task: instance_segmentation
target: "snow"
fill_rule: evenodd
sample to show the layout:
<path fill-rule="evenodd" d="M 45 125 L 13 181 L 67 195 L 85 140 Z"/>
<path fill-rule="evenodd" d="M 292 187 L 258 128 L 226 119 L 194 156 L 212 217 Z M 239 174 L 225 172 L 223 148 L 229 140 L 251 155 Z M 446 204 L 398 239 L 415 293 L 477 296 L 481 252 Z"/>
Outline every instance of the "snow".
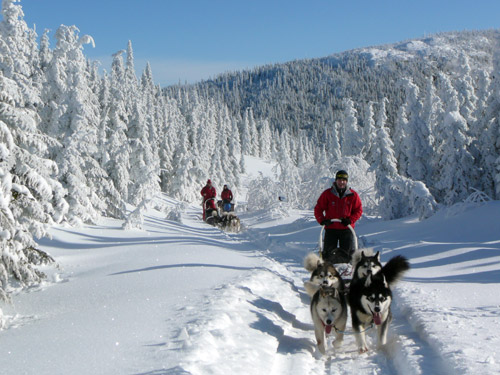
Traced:
<path fill-rule="evenodd" d="M 40 246 L 57 260 L 59 267 L 45 267 L 48 278 L 43 284 L 13 295 L 11 304 L 1 303 L 5 324 L 0 334 L 0 366 L 2 374 L 289 374 L 489 374 L 500 372 L 500 298 L 498 293 L 500 254 L 500 201 L 456 205 L 421 222 L 411 217 L 393 221 L 384 221 L 363 217 L 355 227 L 361 243 L 382 252 L 383 262 L 400 253 L 409 259 L 413 268 L 394 289 L 393 319 L 386 347 L 377 349 L 374 332 L 368 332 L 370 352 L 359 355 L 352 335 L 347 335 L 341 348 L 335 351 L 330 343 L 327 356 L 321 356 L 316 348 L 309 310 L 309 299 L 302 285 L 309 276 L 301 264 L 307 252 L 316 250 L 320 228 L 310 211 L 290 211 L 290 216 L 262 211 L 237 212 L 247 230 L 237 234 L 225 233 L 202 222 L 199 206 L 183 206 L 179 220 L 166 220 L 166 210 L 149 209 L 142 230 L 122 230 L 120 220 L 102 220 L 99 225 L 80 228 L 56 226 L 51 229 L 52 239 L 39 240 Z M 247 159 L 248 174 L 260 169 L 270 174 L 272 167 L 256 159 Z M 163 195 L 157 201 L 173 210 L 182 206 Z"/>

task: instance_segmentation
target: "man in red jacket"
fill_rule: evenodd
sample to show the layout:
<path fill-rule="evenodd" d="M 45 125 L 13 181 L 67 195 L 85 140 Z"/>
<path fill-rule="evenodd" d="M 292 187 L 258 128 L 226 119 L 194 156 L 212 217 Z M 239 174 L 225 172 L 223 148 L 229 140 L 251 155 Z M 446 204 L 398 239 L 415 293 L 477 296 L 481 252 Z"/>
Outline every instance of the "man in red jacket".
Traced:
<path fill-rule="evenodd" d="M 231 202 L 233 198 L 233 196 L 232 192 L 228 187 L 227 185 L 224 185 L 223 190 L 221 193 L 222 205 L 224 211 L 228 212 L 232 210 L 232 206 Z"/>
<path fill-rule="evenodd" d="M 216 193 L 216 189 L 213 187 L 210 179 L 208 179 L 206 184 L 201 191 L 201 195 L 203 196 L 203 204 L 202 202 L 203 208 L 203 220 L 205 220 L 205 211 L 207 207 L 206 208 L 205 202 L 210 199 L 212 199 L 212 200 L 209 205 L 210 205 L 210 208 L 214 209 L 216 208 L 215 201 Z"/>
<path fill-rule="evenodd" d="M 352 189 L 347 186 L 348 180 L 348 173 L 344 170 L 339 170 L 336 174 L 335 180 L 331 188 L 323 191 L 318 200 L 314 210 L 315 218 L 320 224 L 325 226 L 325 234 L 323 250 L 323 259 L 335 258 L 335 260 L 330 260 L 334 263 L 345 263 L 349 262 L 354 251 L 353 246 L 353 232 L 346 226 L 350 224 L 354 228 L 356 221 L 362 216 L 362 205 L 359 195 Z M 333 252 L 337 247 L 341 249 L 340 253 L 334 255 Z M 331 219 L 340 219 L 342 222 L 332 222 Z M 336 261 L 343 258 L 342 262 Z"/>

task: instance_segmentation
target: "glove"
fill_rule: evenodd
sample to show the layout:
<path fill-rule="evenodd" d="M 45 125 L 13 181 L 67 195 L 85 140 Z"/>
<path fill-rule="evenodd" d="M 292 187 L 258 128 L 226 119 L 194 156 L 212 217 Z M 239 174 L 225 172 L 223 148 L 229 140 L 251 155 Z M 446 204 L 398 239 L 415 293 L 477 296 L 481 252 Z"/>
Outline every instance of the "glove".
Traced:
<path fill-rule="evenodd" d="M 325 226 L 329 225 L 333 222 L 330 221 L 332 220 L 326 219 L 322 221 L 321 221 L 320 225 Z"/>
<path fill-rule="evenodd" d="M 350 218 L 346 217 L 347 218 L 342 218 L 341 221 L 342 225 L 347 226 L 351 224 L 351 222 Z"/>

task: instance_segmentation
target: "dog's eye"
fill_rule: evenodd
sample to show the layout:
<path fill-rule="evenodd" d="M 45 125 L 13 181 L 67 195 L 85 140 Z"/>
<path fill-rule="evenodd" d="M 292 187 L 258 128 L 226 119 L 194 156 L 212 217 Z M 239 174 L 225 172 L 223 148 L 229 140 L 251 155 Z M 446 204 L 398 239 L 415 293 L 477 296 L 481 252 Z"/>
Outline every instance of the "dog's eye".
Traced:
<path fill-rule="evenodd" d="M 322 308 L 323 312 L 327 312 L 327 311 L 324 307 L 323 310 Z"/>
<path fill-rule="evenodd" d="M 368 299 L 369 302 L 374 302 L 375 300 L 375 298 L 371 296 L 366 298 Z"/>
<path fill-rule="evenodd" d="M 381 303 L 382 302 L 386 301 L 387 297 L 383 296 L 381 296 L 380 299 Z"/>

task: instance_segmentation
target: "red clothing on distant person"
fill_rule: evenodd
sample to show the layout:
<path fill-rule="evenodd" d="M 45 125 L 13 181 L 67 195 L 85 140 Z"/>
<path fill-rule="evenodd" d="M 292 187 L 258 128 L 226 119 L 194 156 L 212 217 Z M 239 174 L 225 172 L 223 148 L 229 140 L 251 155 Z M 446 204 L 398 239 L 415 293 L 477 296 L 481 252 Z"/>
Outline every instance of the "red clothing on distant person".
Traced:
<path fill-rule="evenodd" d="M 213 186 L 209 185 L 207 185 L 201 190 L 201 194 L 203 197 L 203 201 L 205 201 L 208 199 L 217 197 L 216 196 L 216 190 Z"/>
<path fill-rule="evenodd" d="M 215 209 L 216 207 L 215 203 L 216 193 L 216 189 L 212 186 L 210 178 L 207 182 L 206 186 L 201 190 L 201 194 L 203 197 L 203 204 L 202 202 L 203 210 L 203 220 L 207 219 L 206 218 L 206 209 Z M 209 206 L 207 208 L 205 202 L 210 199 L 212 200 L 206 204 Z"/>
<path fill-rule="evenodd" d="M 221 199 L 228 202 L 232 201 L 233 197 L 232 193 L 230 189 L 227 188 L 223 190 L 221 194 Z"/>

